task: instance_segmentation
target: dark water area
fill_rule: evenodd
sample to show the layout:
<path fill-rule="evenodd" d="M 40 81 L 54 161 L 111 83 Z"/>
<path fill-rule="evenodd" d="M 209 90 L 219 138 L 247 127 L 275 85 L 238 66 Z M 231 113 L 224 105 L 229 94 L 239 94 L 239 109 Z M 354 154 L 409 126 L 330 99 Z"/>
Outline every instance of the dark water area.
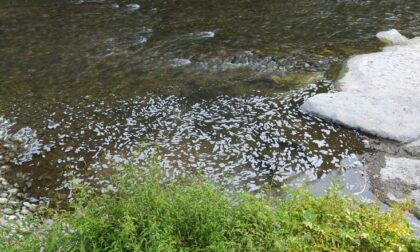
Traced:
<path fill-rule="evenodd" d="M 407 36 L 420 36 L 420 2 L 416 0 L 407 1 L 309 0 L 234 0 L 103 1 L 99 0 L 71 1 L 42 0 L 38 1 L 0 1 L 0 116 L 12 122 L 13 126 L 2 126 L 11 134 L 26 126 L 33 136 L 28 136 L 24 163 L 12 158 L 7 176 L 10 180 L 25 183 L 16 178 L 16 173 L 28 173 L 33 182 L 25 189 L 34 194 L 54 196 L 57 191 L 65 191 L 67 176 L 74 172 L 81 182 L 98 181 L 97 174 L 108 171 L 109 162 L 126 162 L 132 153 L 136 153 L 134 159 L 139 162 L 154 156 L 170 177 L 186 174 L 203 173 L 213 179 L 255 190 L 264 185 L 280 186 L 290 178 L 304 172 L 317 179 L 325 172 L 339 167 L 341 160 L 352 154 L 364 151 L 358 133 L 301 114 L 297 107 L 310 95 L 331 90 L 334 84 L 328 75 L 319 81 L 307 81 L 308 77 L 332 71 L 351 55 L 380 50 L 381 45 L 375 38 L 376 32 L 395 27 Z"/>

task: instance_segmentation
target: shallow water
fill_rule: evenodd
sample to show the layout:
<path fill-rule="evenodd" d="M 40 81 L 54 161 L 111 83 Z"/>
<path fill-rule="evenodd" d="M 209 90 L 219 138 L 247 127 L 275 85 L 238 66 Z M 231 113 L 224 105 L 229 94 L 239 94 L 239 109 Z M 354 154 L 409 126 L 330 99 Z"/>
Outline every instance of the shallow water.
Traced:
<path fill-rule="evenodd" d="M 378 50 L 381 46 L 374 37 L 377 31 L 395 27 L 408 36 L 420 35 L 420 1 L 265 0 L 257 1 L 228 0 L 220 1 L 86 1 L 10 1 L 0 0 L 0 114 L 15 122 L 9 133 L 27 127 L 36 132 L 30 148 L 30 161 L 22 163 L 15 159 L 7 175 L 15 181 L 17 172 L 30 173 L 34 181 L 28 189 L 32 194 L 52 195 L 65 186 L 66 175 L 73 171 L 86 181 L 96 179 L 96 174 L 107 170 L 107 161 L 124 162 L 136 148 L 139 162 L 153 155 L 165 169 L 170 177 L 181 174 L 204 173 L 213 179 L 255 190 L 264 185 L 280 186 L 289 179 L 303 172 L 314 178 L 320 177 L 324 172 L 338 167 L 345 156 L 364 151 L 357 133 L 300 114 L 297 109 L 305 98 L 318 92 L 325 92 L 334 86 L 328 79 L 306 87 L 299 79 L 287 79 L 292 73 L 323 72 L 340 63 L 349 55 Z"/>

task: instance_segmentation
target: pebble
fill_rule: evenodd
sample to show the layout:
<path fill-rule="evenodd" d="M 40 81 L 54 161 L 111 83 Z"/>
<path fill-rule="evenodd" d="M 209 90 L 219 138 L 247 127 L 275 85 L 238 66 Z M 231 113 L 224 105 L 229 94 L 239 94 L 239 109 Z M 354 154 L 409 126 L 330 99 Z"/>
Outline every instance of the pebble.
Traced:
<path fill-rule="evenodd" d="M 69 146 L 63 151 L 66 153 L 71 152 L 74 148 L 75 147 Z"/>
<path fill-rule="evenodd" d="M 3 213 L 7 215 L 11 215 L 15 213 L 14 212 L 13 209 L 9 208 L 5 208 L 3 211 Z"/>
<path fill-rule="evenodd" d="M 26 208 L 22 208 L 21 213 L 22 215 L 26 215 L 29 214 L 29 210 Z"/>
<path fill-rule="evenodd" d="M 10 169 L 10 165 L 2 165 L 1 167 L 0 165 L 0 170 L 6 170 Z"/>
<path fill-rule="evenodd" d="M 7 198 L 0 198 L 0 204 L 5 204 L 9 201 L 8 200 Z"/>
<path fill-rule="evenodd" d="M 10 196 L 13 196 L 17 194 L 18 190 L 19 189 L 13 188 L 11 189 L 9 189 L 8 192 Z"/>
<path fill-rule="evenodd" d="M 50 226 L 52 226 L 54 222 L 52 219 L 47 219 L 43 222 L 46 222 L 44 223 Z"/>
<path fill-rule="evenodd" d="M 14 207 L 18 207 L 20 204 L 21 203 L 15 200 L 11 200 L 10 199 L 9 204 Z"/>
<path fill-rule="evenodd" d="M 130 11 L 134 11 L 140 9 L 140 5 L 138 4 L 127 4 L 126 6 Z"/>
<path fill-rule="evenodd" d="M 365 148 L 370 148 L 370 145 L 369 140 L 365 139 L 363 140 L 362 141 L 362 142 Z"/>
<path fill-rule="evenodd" d="M 25 184 L 27 188 L 30 188 L 32 186 L 32 182 L 31 181 L 27 181 Z"/>
<path fill-rule="evenodd" d="M 32 203 L 38 203 L 39 201 L 39 200 L 33 197 L 31 197 L 30 199 L 29 197 L 29 202 Z"/>

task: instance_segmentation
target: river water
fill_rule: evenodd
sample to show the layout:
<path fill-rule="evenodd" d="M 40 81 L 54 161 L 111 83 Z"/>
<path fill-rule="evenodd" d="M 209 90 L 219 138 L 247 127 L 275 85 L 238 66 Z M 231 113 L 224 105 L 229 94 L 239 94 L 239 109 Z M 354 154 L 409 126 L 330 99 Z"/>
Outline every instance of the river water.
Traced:
<path fill-rule="evenodd" d="M 381 46 L 374 37 L 377 31 L 395 28 L 408 36 L 420 35 L 420 2 L 416 0 L 257 0 L 214 0 L 120 1 L 94 0 L 60 1 L 54 0 L 24 1 L 0 0 L 0 117 L 0 130 L 24 139 L 24 147 L 10 157 L 7 178 L 19 184 L 31 194 L 54 197 L 57 192 L 65 192 L 69 174 L 76 176 L 79 183 L 101 182 L 97 176 L 110 171 L 110 162 L 124 163 L 130 160 L 141 163 L 153 157 L 163 168 L 168 177 L 203 173 L 213 180 L 253 191 L 265 185 L 280 187 L 301 173 L 314 179 L 321 177 L 324 173 L 340 167 L 343 159 L 365 151 L 359 133 L 300 114 L 298 110 L 304 99 L 319 92 L 326 92 L 334 89 L 334 78 L 343 61 L 351 55 L 379 50 Z M 32 181 L 21 181 L 22 173 Z"/>

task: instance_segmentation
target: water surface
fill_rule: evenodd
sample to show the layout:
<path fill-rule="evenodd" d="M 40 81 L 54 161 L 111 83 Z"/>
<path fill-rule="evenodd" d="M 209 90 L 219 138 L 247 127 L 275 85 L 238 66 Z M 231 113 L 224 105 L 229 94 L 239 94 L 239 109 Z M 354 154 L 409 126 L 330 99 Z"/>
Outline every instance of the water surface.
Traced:
<path fill-rule="evenodd" d="M 15 181 L 17 172 L 30 173 L 34 181 L 27 189 L 32 193 L 52 196 L 65 186 L 66 177 L 71 171 L 85 181 L 95 181 L 96 174 L 108 169 L 108 161 L 125 162 L 130 154 L 137 150 L 136 160 L 141 162 L 151 156 L 155 157 L 170 177 L 182 174 L 204 173 L 214 180 L 227 182 L 251 190 L 258 190 L 263 185 L 280 186 L 294 176 L 304 172 L 317 179 L 326 171 L 339 167 L 342 159 L 351 154 L 363 152 L 358 133 L 300 114 L 298 108 L 303 100 L 316 93 L 332 90 L 334 83 L 327 79 L 308 85 L 299 77 L 309 73 L 327 72 L 343 62 L 350 55 L 379 50 L 380 46 L 374 36 L 377 31 L 394 28 L 409 36 L 420 35 L 420 2 L 415 0 L 399 1 L 282 0 L 144 1 L 58 1 L 54 0 L 32 1 L 0 1 L 0 114 L 15 123 L 10 132 L 27 127 L 37 134 L 32 141 L 30 161 L 21 163 L 16 159 L 7 177 Z"/>

